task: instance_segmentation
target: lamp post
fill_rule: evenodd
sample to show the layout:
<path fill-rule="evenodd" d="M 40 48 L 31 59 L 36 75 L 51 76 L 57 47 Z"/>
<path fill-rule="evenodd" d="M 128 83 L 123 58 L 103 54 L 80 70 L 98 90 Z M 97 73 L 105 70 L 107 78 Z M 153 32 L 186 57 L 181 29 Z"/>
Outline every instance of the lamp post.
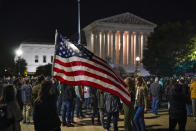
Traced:
<path fill-rule="evenodd" d="M 19 68 L 18 74 L 20 77 L 20 68 L 21 56 L 23 53 L 21 49 L 17 49 L 16 51 L 16 55 L 18 59 L 18 70 Z"/>
<path fill-rule="evenodd" d="M 136 57 L 136 67 L 135 74 L 138 75 L 138 68 L 140 61 L 140 57 Z"/>

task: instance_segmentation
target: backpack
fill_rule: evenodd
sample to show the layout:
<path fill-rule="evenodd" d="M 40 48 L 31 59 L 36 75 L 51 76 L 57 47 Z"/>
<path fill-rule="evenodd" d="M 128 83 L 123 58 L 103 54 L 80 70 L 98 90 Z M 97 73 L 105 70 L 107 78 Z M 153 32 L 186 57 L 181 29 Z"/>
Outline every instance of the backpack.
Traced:
<path fill-rule="evenodd" d="M 0 104 L 0 129 L 5 130 L 3 129 L 7 129 L 13 122 L 14 124 L 14 122 L 13 118 L 8 119 L 7 116 L 7 104 Z"/>

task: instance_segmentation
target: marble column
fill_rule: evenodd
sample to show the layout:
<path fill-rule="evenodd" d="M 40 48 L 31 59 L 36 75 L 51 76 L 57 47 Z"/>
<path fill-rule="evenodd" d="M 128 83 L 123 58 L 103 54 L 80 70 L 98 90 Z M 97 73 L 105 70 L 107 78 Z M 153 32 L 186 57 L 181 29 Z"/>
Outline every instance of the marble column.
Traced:
<path fill-rule="evenodd" d="M 140 34 L 138 32 L 136 35 L 136 54 L 135 58 L 138 57 L 140 57 Z"/>
<path fill-rule="evenodd" d="M 143 34 L 141 34 L 141 52 L 140 50 L 141 54 L 140 52 L 141 60 L 142 61 L 143 57 L 143 53 L 144 47 L 143 49 L 144 43 L 143 39 L 144 41 L 143 36 Z"/>
<path fill-rule="evenodd" d="M 97 41 L 98 35 L 97 37 L 98 33 L 96 32 L 94 32 L 94 43 L 93 41 L 94 45 L 94 49 L 93 50 L 95 51 L 93 51 L 96 56 L 97 54 L 97 43 L 98 45 Z"/>
<path fill-rule="evenodd" d="M 116 32 L 113 31 L 112 34 L 112 54 L 113 64 L 116 64 L 116 40 L 115 42 L 116 36 Z"/>
<path fill-rule="evenodd" d="M 126 66 L 128 66 L 129 61 L 128 57 L 129 58 L 128 54 L 129 52 L 129 38 L 128 40 L 129 36 L 129 35 L 127 31 L 125 33 L 124 31 L 123 45 L 123 64 Z"/>
<path fill-rule="evenodd" d="M 139 44 L 139 48 L 138 53 L 139 51 L 138 56 L 140 57 L 140 61 L 142 58 L 141 54 L 142 54 L 141 50 L 142 52 L 142 37 L 141 39 L 142 35 L 141 34 L 137 35 L 139 36 L 138 41 L 139 39 L 138 46 Z"/>
<path fill-rule="evenodd" d="M 101 47 L 101 58 L 104 59 L 105 59 L 105 32 L 102 32 L 102 36 Z"/>
<path fill-rule="evenodd" d="M 97 52 L 97 56 L 100 57 L 100 32 L 97 32 L 97 49 L 96 47 Z"/>
<path fill-rule="evenodd" d="M 148 35 L 146 32 L 144 35 L 143 33 L 143 46 L 145 50 L 147 47 Z"/>
<path fill-rule="evenodd" d="M 108 57 L 109 55 L 112 61 L 113 55 L 112 50 L 113 52 L 112 40 L 113 42 L 112 32 L 110 30 L 108 33 Z"/>
<path fill-rule="evenodd" d="M 128 38 L 129 36 L 128 47 L 128 65 L 131 66 L 132 64 L 132 50 L 131 52 L 132 46 L 132 33 L 133 32 L 129 31 L 129 35 Z"/>
<path fill-rule="evenodd" d="M 118 51 L 120 51 L 120 55 L 119 59 L 120 61 L 120 65 L 123 65 L 124 64 L 123 59 L 124 61 L 123 56 L 123 48 L 124 48 L 123 44 L 123 40 L 124 32 L 120 32 L 120 44 L 119 42 L 120 46 L 120 50 Z"/>
<path fill-rule="evenodd" d="M 105 51 L 104 49 L 105 54 L 104 52 L 105 56 L 104 59 L 109 56 L 108 45 L 109 45 L 108 38 L 108 31 L 104 31 L 105 37 L 105 38 L 104 42 L 105 40 L 104 45 L 104 47 Z"/>
<path fill-rule="evenodd" d="M 95 42 L 94 44 L 95 39 L 95 35 L 93 31 L 91 34 L 91 38 L 90 43 L 91 43 L 90 46 L 91 44 L 90 49 L 93 53 L 94 52 L 94 48 Z"/>
<path fill-rule="evenodd" d="M 133 40 L 134 38 L 134 47 L 133 51 L 134 49 L 133 58 L 133 62 L 134 66 L 136 63 L 136 50 L 137 40 L 137 36 L 135 32 L 134 36 Z"/>

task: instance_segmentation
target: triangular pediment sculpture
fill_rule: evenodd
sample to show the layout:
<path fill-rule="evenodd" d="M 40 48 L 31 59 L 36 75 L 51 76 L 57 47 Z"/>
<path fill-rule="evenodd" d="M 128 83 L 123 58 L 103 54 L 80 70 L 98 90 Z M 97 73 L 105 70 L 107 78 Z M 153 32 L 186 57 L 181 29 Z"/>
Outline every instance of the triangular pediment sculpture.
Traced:
<path fill-rule="evenodd" d="M 155 26 L 157 25 L 149 21 L 139 17 L 131 13 L 127 12 L 128 13 L 125 13 L 109 17 L 102 19 L 100 19 L 94 22 L 100 23 L 117 24 L 133 25 L 144 25 L 151 26 Z"/>

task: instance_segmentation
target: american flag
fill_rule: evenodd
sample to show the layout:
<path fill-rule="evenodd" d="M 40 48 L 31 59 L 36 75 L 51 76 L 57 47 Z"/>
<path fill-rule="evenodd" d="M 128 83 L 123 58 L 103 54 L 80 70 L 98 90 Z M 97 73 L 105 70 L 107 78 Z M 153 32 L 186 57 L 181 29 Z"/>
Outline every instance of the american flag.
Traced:
<path fill-rule="evenodd" d="M 82 45 L 80 44 L 74 44 L 70 42 L 66 39 L 60 34 L 59 34 L 56 41 L 56 47 L 54 65 L 53 72 L 54 77 L 58 79 L 60 81 L 69 85 L 74 85 L 72 86 L 78 85 L 89 86 L 94 87 L 113 94 L 119 97 L 124 101 L 127 103 L 130 103 L 131 99 L 130 95 L 125 88 L 127 86 L 126 85 L 122 79 L 114 72 L 107 62 L 100 58 L 96 56 Z"/>

